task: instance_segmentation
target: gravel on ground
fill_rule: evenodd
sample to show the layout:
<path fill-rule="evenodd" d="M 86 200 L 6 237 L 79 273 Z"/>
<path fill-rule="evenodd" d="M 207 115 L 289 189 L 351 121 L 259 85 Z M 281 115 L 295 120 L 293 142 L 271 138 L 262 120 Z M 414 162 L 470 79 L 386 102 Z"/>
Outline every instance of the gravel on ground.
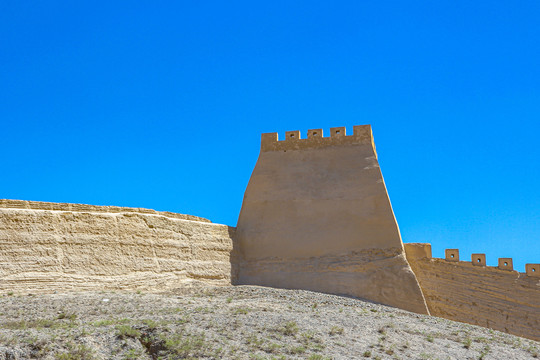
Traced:
<path fill-rule="evenodd" d="M 249 286 L 212 287 L 199 285 L 164 293 L 88 292 L 19 296 L 10 293 L 0 297 L 0 360 L 37 359 L 83 360 L 88 359 L 309 359 L 531 359 L 540 358 L 540 343 L 489 329 L 413 313 L 356 299 L 299 290 L 288 290 Z"/>

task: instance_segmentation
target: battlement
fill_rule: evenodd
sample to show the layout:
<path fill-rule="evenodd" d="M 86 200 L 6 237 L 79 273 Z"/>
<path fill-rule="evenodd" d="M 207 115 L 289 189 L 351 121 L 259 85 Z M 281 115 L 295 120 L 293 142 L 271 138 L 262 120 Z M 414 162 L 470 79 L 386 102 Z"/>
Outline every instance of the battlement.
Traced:
<path fill-rule="evenodd" d="M 430 243 L 404 243 L 407 259 L 421 287 L 431 314 L 448 319 L 483 326 L 540 341 L 540 287 L 540 264 L 526 264 L 524 273 L 514 270 L 512 258 L 499 258 L 497 266 L 486 266 L 486 255 L 482 253 L 472 253 L 469 261 L 460 260 L 459 249 L 445 249 L 445 258 L 432 258 Z"/>
<path fill-rule="evenodd" d="M 494 269 L 509 271 L 513 271 L 513 262 L 512 258 L 498 258 L 498 266 L 494 267 L 488 266 L 486 264 L 486 254 L 478 253 L 471 254 L 471 261 L 461 261 L 459 255 L 459 249 L 445 249 L 445 259 L 440 259 L 448 262 L 466 264 Z M 407 255 L 416 259 L 432 259 L 432 255 L 431 244 L 425 243 L 409 243 L 405 245 L 407 251 Z M 533 277 L 540 277 L 540 264 L 526 264 L 525 275 Z"/>
<path fill-rule="evenodd" d="M 330 136 L 323 136 L 323 129 L 311 129 L 307 131 L 307 138 L 302 139 L 300 130 L 290 131 L 286 131 L 285 135 L 285 139 L 280 141 L 278 138 L 278 133 L 263 133 L 261 137 L 261 152 L 312 149 L 334 146 L 349 145 L 370 145 L 375 149 L 371 127 L 370 125 L 358 125 L 353 127 L 353 135 L 346 135 L 346 127 L 336 127 L 330 128 Z"/>

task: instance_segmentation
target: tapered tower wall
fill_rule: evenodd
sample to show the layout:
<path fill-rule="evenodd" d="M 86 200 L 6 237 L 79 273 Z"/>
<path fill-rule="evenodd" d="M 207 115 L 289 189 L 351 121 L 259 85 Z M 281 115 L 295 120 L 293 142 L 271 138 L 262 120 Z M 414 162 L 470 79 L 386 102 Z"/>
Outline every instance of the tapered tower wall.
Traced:
<path fill-rule="evenodd" d="M 330 137 L 324 137 L 321 129 L 308 130 L 308 138 L 302 139 L 299 131 L 286 132 L 284 141 L 279 141 L 276 133 L 262 135 L 261 152 L 245 193 L 235 238 L 241 255 L 237 283 L 309 290 L 354 296 L 420 313 L 428 313 L 420 287 L 406 259 L 402 242 L 378 162 L 370 125 L 354 126 L 354 133 L 347 137 L 345 128 L 330 128 Z"/>

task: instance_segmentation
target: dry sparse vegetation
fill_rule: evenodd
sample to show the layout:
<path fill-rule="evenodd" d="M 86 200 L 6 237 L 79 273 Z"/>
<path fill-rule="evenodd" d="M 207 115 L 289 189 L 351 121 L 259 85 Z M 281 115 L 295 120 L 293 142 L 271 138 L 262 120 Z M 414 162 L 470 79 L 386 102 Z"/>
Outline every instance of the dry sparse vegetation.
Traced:
<path fill-rule="evenodd" d="M 211 287 L 184 289 L 162 294 L 136 293 L 81 293 L 22 296 L 12 295 L 0 297 L 0 360 L 37 358 L 67 360 L 114 359 L 177 359 L 181 358 L 232 359 L 308 359 L 315 360 L 360 358 L 379 359 L 441 359 L 441 353 L 449 358 L 500 359 L 523 359 L 538 358 L 539 343 L 492 330 L 411 313 L 354 299 L 303 291 L 281 290 L 257 287 L 240 286 L 236 287 Z"/>

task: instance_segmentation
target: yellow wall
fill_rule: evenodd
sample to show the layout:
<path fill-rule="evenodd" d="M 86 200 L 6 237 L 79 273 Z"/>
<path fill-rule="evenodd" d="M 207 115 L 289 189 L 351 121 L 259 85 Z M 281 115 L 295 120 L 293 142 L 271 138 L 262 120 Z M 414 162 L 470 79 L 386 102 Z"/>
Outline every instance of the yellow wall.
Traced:
<path fill-rule="evenodd" d="M 420 313 L 428 313 L 419 285 L 405 258 L 400 235 L 379 166 L 369 125 L 354 127 L 354 134 L 346 137 L 345 128 L 332 128 L 330 137 L 323 137 L 322 129 L 310 130 L 308 138 L 302 140 L 298 131 L 286 132 L 284 141 L 278 141 L 277 134 L 262 134 L 260 155 L 246 190 L 238 222 L 236 239 L 241 256 L 238 283 L 311 290 L 336 294 L 350 295 Z"/>
<path fill-rule="evenodd" d="M 69 204 L 58 204 L 5 200 L 0 202 L 0 292 L 33 293 L 76 290 L 139 289 L 159 291 L 196 281 L 202 281 L 214 284 L 231 284 L 231 266 L 232 234 L 234 229 L 224 225 L 214 224 L 204 219 L 187 215 L 157 212 L 153 210 Z"/>
<path fill-rule="evenodd" d="M 514 271 L 485 266 L 476 266 L 468 261 L 450 261 L 443 259 L 431 258 L 431 246 L 427 244 L 405 244 L 407 258 L 419 282 L 425 297 L 431 315 L 453 320 L 486 327 L 524 337 L 540 341 L 540 277 L 532 276 Z"/>

